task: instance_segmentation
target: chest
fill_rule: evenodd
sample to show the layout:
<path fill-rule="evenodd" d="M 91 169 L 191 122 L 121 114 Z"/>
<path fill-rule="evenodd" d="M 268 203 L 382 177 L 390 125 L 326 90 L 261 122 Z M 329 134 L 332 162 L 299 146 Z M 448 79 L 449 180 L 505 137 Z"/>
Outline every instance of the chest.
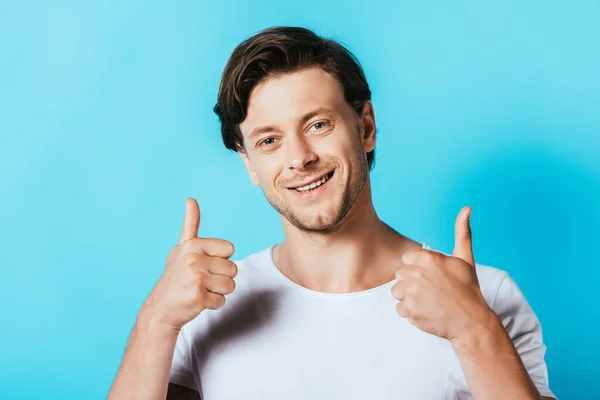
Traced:
<path fill-rule="evenodd" d="M 198 348 L 198 375 L 204 400 L 245 399 L 342 399 L 346 400 L 361 399 L 449 399 L 451 377 L 456 375 L 459 365 L 449 342 L 421 331 L 396 314 L 392 306 L 366 309 L 348 309 L 344 306 L 315 309 L 299 307 L 294 314 L 276 315 L 268 322 L 250 332 L 238 332 L 225 339 L 213 335 L 204 347 Z"/>

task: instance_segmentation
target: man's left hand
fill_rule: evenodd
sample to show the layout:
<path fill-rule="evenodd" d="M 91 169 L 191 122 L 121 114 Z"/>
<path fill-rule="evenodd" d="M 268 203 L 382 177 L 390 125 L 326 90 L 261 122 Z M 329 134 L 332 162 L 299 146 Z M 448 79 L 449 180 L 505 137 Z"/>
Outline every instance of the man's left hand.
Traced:
<path fill-rule="evenodd" d="M 396 308 L 399 315 L 408 319 L 409 322 L 424 331 L 452 341 L 471 330 L 481 328 L 493 312 L 486 303 L 482 295 L 476 273 L 472 245 L 470 222 L 471 207 L 463 207 L 456 220 L 455 231 L 455 247 L 452 257 L 431 250 L 408 251 L 403 254 L 402 260 L 404 264 L 396 273 L 397 282 L 392 288 L 392 295 L 399 300 Z"/>

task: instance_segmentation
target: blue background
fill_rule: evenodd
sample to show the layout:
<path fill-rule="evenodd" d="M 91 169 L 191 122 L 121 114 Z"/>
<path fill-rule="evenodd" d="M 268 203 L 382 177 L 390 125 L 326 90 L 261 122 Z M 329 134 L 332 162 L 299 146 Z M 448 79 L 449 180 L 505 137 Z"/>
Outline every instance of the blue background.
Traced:
<path fill-rule="evenodd" d="M 376 166 L 372 175 L 375 204 L 381 218 L 405 235 L 451 253 L 455 218 L 462 205 L 471 205 L 476 261 L 510 271 L 542 321 L 552 390 L 563 400 L 598 397 L 597 378 L 599 315 L 597 306 L 600 211 L 600 3 L 596 1 L 415 1 L 411 2 L 341 1 L 172 1 L 105 1 L 3 1 L 0 6 L 0 336 L 0 399 L 104 399 L 114 378 L 137 311 L 162 272 L 166 255 L 178 240 L 187 196 L 196 197 L 202 210 L 201 235 L 228 239 L 236 245 L 235 260 L 283 239 L 278 215 L 250 182 L 239 157 L 222 146 L 217 118 L 212 112 L 223 66 L 234 46 L 253 33 L 272 25 L 302 25 L 347 44 L 364 66 L 372 90 L 379 136 Z"/>

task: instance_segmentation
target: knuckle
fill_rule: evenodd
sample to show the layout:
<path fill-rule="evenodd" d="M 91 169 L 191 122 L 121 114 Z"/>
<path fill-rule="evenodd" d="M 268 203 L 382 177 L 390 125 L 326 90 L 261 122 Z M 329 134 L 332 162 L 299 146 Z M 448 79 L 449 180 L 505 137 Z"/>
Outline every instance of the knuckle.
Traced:
<path fill-rule="evenodd" d="M 399 301 L 396 305 L 396 310 L 398 314 L 403 315 L 405 313 L 403 304 L 400 302 Z"/>
<path fill-rule="evenodd" d="M 407 314 L 412 315 L 414 311 L 414 301 L 409 297 L 408 297 L 403 300 Z"/>
<path fill-rule="evenodd" d="M 224 296 L 218 295 L 214 294 L 216 295 L 209 296 L 206 300 L 205 304 L 207 308 L 215 310 L 222 307 L 225 303 L 225 299 Z"/>
<path fill-rule="evenodd" d="M 236 287 L 236 284 L 234 280 L 233 279 L 229 279 L 227 282 L 226 287 L 228 293 L 233 293 Z"/>
<path fill-rule="evenodd" d="M 216 309 L 216 306 L 215 301 L 211 298 L 205 298 L 204 301 L 204 307 L 208 309 Z"/>
<path fill-rule="evenodd" d="M 201 259 L 200 255 L 196 253 L 189 253 L 185 255 L 184 260 L 184 264 L 189 267 L 192 267 L 200 263 Z"/>
<path fill-rule="evenodd" d="M 213 309 L 214 305 L 214 300 L 212 295 L 211 297 L 209 292 L 204 291 L 202 295 L 201 301 L 205 308 L 212 309 Z"/>
<path fill-rule="evenodd" d="M 472 230 L 470 225 L 469 223 L 464 231 L 464 235 L 468 238 L 470 239 L 472 235 Z"/>
<path fill-rule="evenodd" d="M 202 239 L 197 237 L 195 238 L 191 238 L 180 244 L 180 245 L 185 252 L 197 252 L 201 243 Z"/>
<path fill-rule="evenodd" d="M 402 267 L 400 271 L 401 275 L 401 277 L 406 278 L 411 277 L 414 271 L 419 269 L 420 268 L 415 265 L 406 265 Z"/>
<path fill-rule="evenodd" d="M 395 276 L 396 280 L 400 280 L 403 276 L 403 274 L 402 269 L 400 269 L 396 271 Z"/>
<path fill-rule="evenodd" d="M 402 290 L 400 286 L 398 285 L 394 285 L 392 288 L 392 294 L 395 298 L 400 299 L 398 298 L 402 297 Z"/>
<path fill-rule="evenodd" d="M 194 296 L 194 301 L 200 301 L 200 302 L 204 301 L 205 296 L 206 292 L 205 291 L 200 285 L 196 285 L 195 287 Z"/>
<path fill-rule="evenodd" d="M 203 238 L 198 237 L 194 237 L 188 240 L 191 246 L 197 246 L 203 243 L 205 239 Z"/>
<path fill-rule="evenodd" d="M 411 271 L 411 276 L 416 279 L 423 279 L 424 277 L 424 273 L 422 269 L 418 268 L 413 268 Z"/>
<path fill-rule="evenodd" d="M 188 252 L 193 248 L 192 243 L 192 239 L 189 239 L 179 244 L 178 247 L 184 252 Z"/>
<path fill-rule="evenodd" d="M 210 299 L 206 299 L 204 302 L 204 308 L 212 310 L 215 310 L 217 307 L 214 301 L 215 300 Z"/>
<path fill-rule="evenodd" d="M 414 284 L 408 285 L 408 286 L 406 290 L 407 294 L 409 294 L 412 296 L 416 295 L 418 293 L 418 289 L 416 284 L 412 283 Z"/>
<path fill-rule="evenodd" d="M 199 271 L 194 274 L 195 282 L 195 283 L 198 288 L 203 288 L 206 284 L 207 276 L 204 272 L 200 271 Z"/>
<path fill-rule="evenodd" d="M 432 263 L 435 261 L 435 257 L 433 253 L 431 252 L 425 252 L 422 256 L 423 261 L 426 263 Z"/>
<path fill-rule="evenodd" d="M 183 303 L 186 308 L 192 308 L 198 304 L 202 304 L 203 300 L 203 296 L 202 292 L 199 288 L 195 288 L 193 289 L 184 291 L 183 298 Z"/>
<path fill-rule="evenodd" d="M 236 277 L 238 275 L 239 271 L 237 264 L 233 262 L 231 262 L 232 266 L 232 277 Z"/>
<path fill-rule="evenodd" d="M 418 287 L 415 285 L 409 285 L 406 290 L 406 296 L 409 297 L 416 297 L 418 294 Z"/>
<path fill-rule="evenodd" d="M 442 254 L 438 252 L 432 251 L 430 251 L 430 254 L 434 263 L 438 263 L 443 260 L 445 256 Z"/>

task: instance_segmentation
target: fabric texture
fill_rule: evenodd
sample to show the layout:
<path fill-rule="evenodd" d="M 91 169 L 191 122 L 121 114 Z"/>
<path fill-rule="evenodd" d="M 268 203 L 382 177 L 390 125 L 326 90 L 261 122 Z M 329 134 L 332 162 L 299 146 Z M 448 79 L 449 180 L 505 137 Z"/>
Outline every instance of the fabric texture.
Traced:
<path fill-rule="evenodd" d="M 234 293 L 228 295 L 226 304 L 220 310 L 206 310 L 182 328 L 176 344 L 169 381 L 197 390 L 204 400 L 244 399 L 249 400 L 285 399 L 289 400 L 328 399 L 360 400 L 435 399 L 451 400 L 472 398 L 458 360 L 448 340 L 421 331 L 396 313 L 396 300 L 390 292 L 395 280 L 362 292 L 336 294 L 317 292 L 296 284 L 277 269 L 272 258 L 273 245 L 236 262 L 239 270 Z M 515 282 L 505 271 L 476 263 L 476 269 L 482 293 L 486 301 L 498 316 L 512 340 L 541 396 L 554 396 L 549 388 L 547 369 L 544 359 L 545 351 L 540 323 Z M 423 249 L 438 251 L 423 243 Z"/>

